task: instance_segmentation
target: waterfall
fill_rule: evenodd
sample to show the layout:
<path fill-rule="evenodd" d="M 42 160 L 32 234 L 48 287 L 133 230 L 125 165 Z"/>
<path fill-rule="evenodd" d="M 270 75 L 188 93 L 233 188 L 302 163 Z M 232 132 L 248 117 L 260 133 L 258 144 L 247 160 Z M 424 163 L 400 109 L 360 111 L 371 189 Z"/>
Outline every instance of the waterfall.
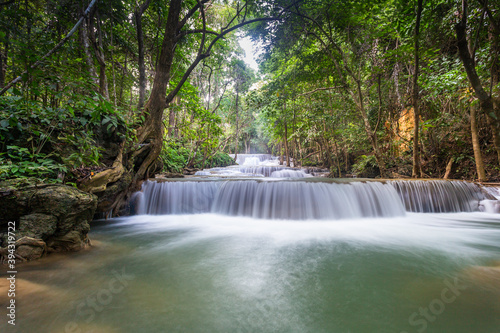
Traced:
<path fill-rule="evenodd" d="M 210 212 L 213 200 L 219 187 L 219 182 L 203 182 L 181 181 L 154 182 L 147 181 L 142 184 L 142 196 L 137 196 L 137 206 L 136 210 L 138 215 L 145 214 L 154 214 L 158 215 L 165 214 L 193 214 Z"/>
<path fill-rule="evenodd" d="M 239 166 L 239 171 L 246 174 L 259 174 L 264 176 L 265 177 L 273 177 L 275 176 L 271 176 L 274 172 L 282 170 L 291 170 L 290 168 L 281 166 L 241 166 L 240 168 Z"/>
<path fill-rule="evenodd" d="M 279 178 L 298 178 L 311 177 L 313 176 L 306 173 L 302 170 L 297 170 L 283 169 L 281 170 L 273 171 L 270 176 L 270 177 Z"/>
<path fill-rule="evenodd" d="M 341 184 L 331 183 L 285 182 L 230 181 L 222 184 L 214 201 L 212 212 L 226 215 L 239 216 L 247 216 L 256 218 L 301 220 L 308 219 L 342 219 L 368 217 L 384 217 L 401 216 L 406 213 L 393 187 L 378 182 Z"/>
<path fill-rule="evenodd" d="M 448 212 L 466 212 L 477 211 L 479 206 L 479 201 L 485 198 L 479 187 L 475 184 L 462 181 L 423 180 L 408 181 L 397 180 L 387 182 L 396 188 L 407 211 L 416 212 L 431 212 L 435 213 Z"/>
<path fill-rule="evenodd" d="M 135 211 L 139 214 L 180 214 L 215 213 L 233 216 L 243 216 L 268 219 L 290 219 L 294 220 L 315 219 L 342 219 L 372 217 L 385 217 L 402 216 L 406 212 L 467 212 L 485 210 L 479 202 L 485 198 L 480 187 L 474 184 L 460 181 L 442 181 L 438 180 L 422 181 L 389 181 L 385 183 L 375 181 L 365 182 L 355 181 L 344 183 L 292 180 L 276 181 L 236 180 L 216 181 L 169 181 L 160 183 L 149 181 L 144 182 L 140 194 L 135 195 L 137 203 Z"/>
<path fill-rule="evenodd" d="M 227 215 L 277 219 L 340 219 L 365 217 L 400 216 L 405 214 L 404 209 L 393 187 L 377 182 L 366 183 L 356 182 L 345 184 L 291 181 L 277 182 L 261 182 L 253 180 L 239 180 L 237 181 L 172 181 L 159 183 L 148 181 L 143 183 L 141 195 L 136 195 L 137 204 L 136 208 L 137 214 L 171 214 L 204 213 L 212 212 Z"/>
<path fill-rule="evenodd" d="M 272 160 L 273 156 L 270 154 L 238 154 L 235 162 L 240 165 L 258 165 L 263 162 Z M 234 158 L 235 154 L 230 154 L 229 156 L 233 158 Z"/>

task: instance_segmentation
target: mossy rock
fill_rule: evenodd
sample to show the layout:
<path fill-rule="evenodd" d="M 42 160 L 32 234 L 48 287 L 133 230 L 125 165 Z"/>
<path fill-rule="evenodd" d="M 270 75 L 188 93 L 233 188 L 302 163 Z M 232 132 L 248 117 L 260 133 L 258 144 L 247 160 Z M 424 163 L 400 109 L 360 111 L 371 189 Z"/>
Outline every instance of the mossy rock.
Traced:
<path fill-rule="evenodd" d="M 15 221 L 17 229 L 16 233 L 17 239 L 27 237 L 47 244 L 49 252 L 60 251 L 76 251 L 86 246 L 89 242 L 87 235 L 90 229 L 89 222 L 92 220 L 97 207 L 97 196 L 84 192 L 73 187 L 60 184 L 44 184 L 35 180 L 16 179 L 0 182 L 0 232 L 5 231 L 8 222 Z M 21 250 L 26 258 L 38 258 L 41 254 L 37 247 L 23 246 Z M 1 245 L 6 246 L 6 235 L 4 232 L 0 240 Z M 30 248 L 34 249 L 33 254 L 28 253 Z"/>

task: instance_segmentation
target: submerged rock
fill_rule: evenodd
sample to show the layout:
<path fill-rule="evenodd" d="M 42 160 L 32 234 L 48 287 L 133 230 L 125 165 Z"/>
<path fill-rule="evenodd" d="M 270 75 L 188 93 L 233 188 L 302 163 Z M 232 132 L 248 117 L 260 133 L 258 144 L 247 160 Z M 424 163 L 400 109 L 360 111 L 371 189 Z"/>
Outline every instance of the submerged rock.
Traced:
<path fill-rule="evenodd" d="M 97 197 L 72 187 L 60 184 L 44 184 L 36 181 L 22 180 L 15 179 L 0 183 L 0 246 L 7 247 L 7 231 L 9 222 L 15 222 L 16 227 L 15 234 L 17 240 L 16 245 L 16 253 L 21 259 L 28 260 L 36 259 L 48 252 L 78 251 L 89 244 L 88 233 L 90 229 L 89 223 L 93 218 L 97 205 Z"/>

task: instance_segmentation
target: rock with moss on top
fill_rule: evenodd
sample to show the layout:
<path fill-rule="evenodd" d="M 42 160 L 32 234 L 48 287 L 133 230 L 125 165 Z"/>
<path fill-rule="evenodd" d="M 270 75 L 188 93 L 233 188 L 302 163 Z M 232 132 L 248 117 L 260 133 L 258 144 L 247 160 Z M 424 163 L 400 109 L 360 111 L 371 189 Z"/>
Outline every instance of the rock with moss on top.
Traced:
<path fill-rule="evenodd" d="M 40 246 L 31 246 L 34 253 L 30 253 L 28 246 L 22 245 L 22 259 L 30 260 L 35 259 L 48 252 L 78 251 L 89 244 L 88 233 L 90 229 L 89 223 L 93 218 L 97 205 L 97 196 L 87 193 L 70 186 L 59 184 L 45 184 L 33 179 L 15 179 L 1 182 L 0 183 L 0 246 L 7 247 L 7 234 L 9 222 L 15 221 L 16 227 L 15 235 L 17 240 L 27 237 L 45 243 L 46 251 L 40 251 Z"/>

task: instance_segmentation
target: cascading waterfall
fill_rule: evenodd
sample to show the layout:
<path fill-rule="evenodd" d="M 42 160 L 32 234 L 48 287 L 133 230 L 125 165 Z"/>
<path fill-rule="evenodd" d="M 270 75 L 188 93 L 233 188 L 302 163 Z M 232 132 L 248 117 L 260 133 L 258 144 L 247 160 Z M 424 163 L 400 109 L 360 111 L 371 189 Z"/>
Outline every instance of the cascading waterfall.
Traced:
<path fill-rule="evenodd" d="M 242 166 L 235 166 L 224 168 L 214 168 L 202 170 L 195 173 L 195 176 L 223 176 L 244 177 L 242 176 L 261 177 L 286 178 L 297 178 L 312 177 L 313 175 L 308 173 L 304 170 L 299 170 L 281 166 L 244 165 Z"/>
<path fill-rule="evenodd" d="M 158 215 L 165 214 L 194 214 L 210 212 L 212 203 L 220 184 L 217 182 L 197 182 L 185 181 L 179 182 L 175 181 L 171 182 L 159 182 L 145 181 L 142 186 L 142 195 L 136 196 L 136 210 L 138 215 L 147 214 L 154 214 Z"/>
<path fill-rule="evenodd" d="M 258 165 L 259 163 L 273 159 L 273 156 L 270 154 L 238 154 L 235 162 L 240 165 Z M 236 156 L 233 154 L 228 155 L 233 158 Z"/>
<path fill-rule="evenodd" d="M 290 168 L 279 166 L 241 166 L 240 168 L 239 166 L 239 171 L 246 174 L 253 174 L 262 175 L 265 177 L 281 177 L 278 175 L 274 175 L 272 174 L 278 171 L 290 170 L 294 170 Z M 286 176 L 281 176 L 284 177 Z"/>
<path fill-rule="evenodd" d="M 283 170 L 279 170 L 273 171 L 270 175 L 270 177 L 277 178 L 299 178 L 312 177 L 312 175 L 308 174 L 302 170 L 301 170 L 281 169 Z"/>
<path fill-rule="evenodd" d="M 274 181 L 235 180 L 231 181 L 172 181 L 159 183 L 147 181 L 143 184 L 142 193 L 137 197 L 137 214 L 172 214 L 215 213 L 234 216 L 245 216 L 257 218 L 302 220 L 307 219 L 342 219 L 366 217 L 388 217 L 405 215 L 405 211 L 416 212 L 470 212 L 479 210 L 479 202 L 485 198 L 480 187 L 474 184 L 460 181 L 414 181 L 362 182 L 337 183 L 298 181 Z"/>
<path fill-rule="evenodd" d="M 407 211 L 416 212 L 430 212 L 434 213 L 453 212 L 466 212 L 477 211 L 479 206 L 480 201 L 486 199 L 478 185 L 471 183 L 459 181 L 425 180 L 405 181 L 397 180 L 388 182 L 397 190 Z"/>
<path fill-rule="evenodd" d="M 365 184 L 361 183 L 342 184 L 330 183 L 284 182 L 230 181 L 222 184 L 217 194 L 211 212 L 227 215 L 238 216 L 248 216 L 253 218 L 302 220 L 307 219 L 343 219 L 367 217 L 384 217 L 403 216 L 405 212 L 394 189 L 390 186 L 375 182 Z"/>

